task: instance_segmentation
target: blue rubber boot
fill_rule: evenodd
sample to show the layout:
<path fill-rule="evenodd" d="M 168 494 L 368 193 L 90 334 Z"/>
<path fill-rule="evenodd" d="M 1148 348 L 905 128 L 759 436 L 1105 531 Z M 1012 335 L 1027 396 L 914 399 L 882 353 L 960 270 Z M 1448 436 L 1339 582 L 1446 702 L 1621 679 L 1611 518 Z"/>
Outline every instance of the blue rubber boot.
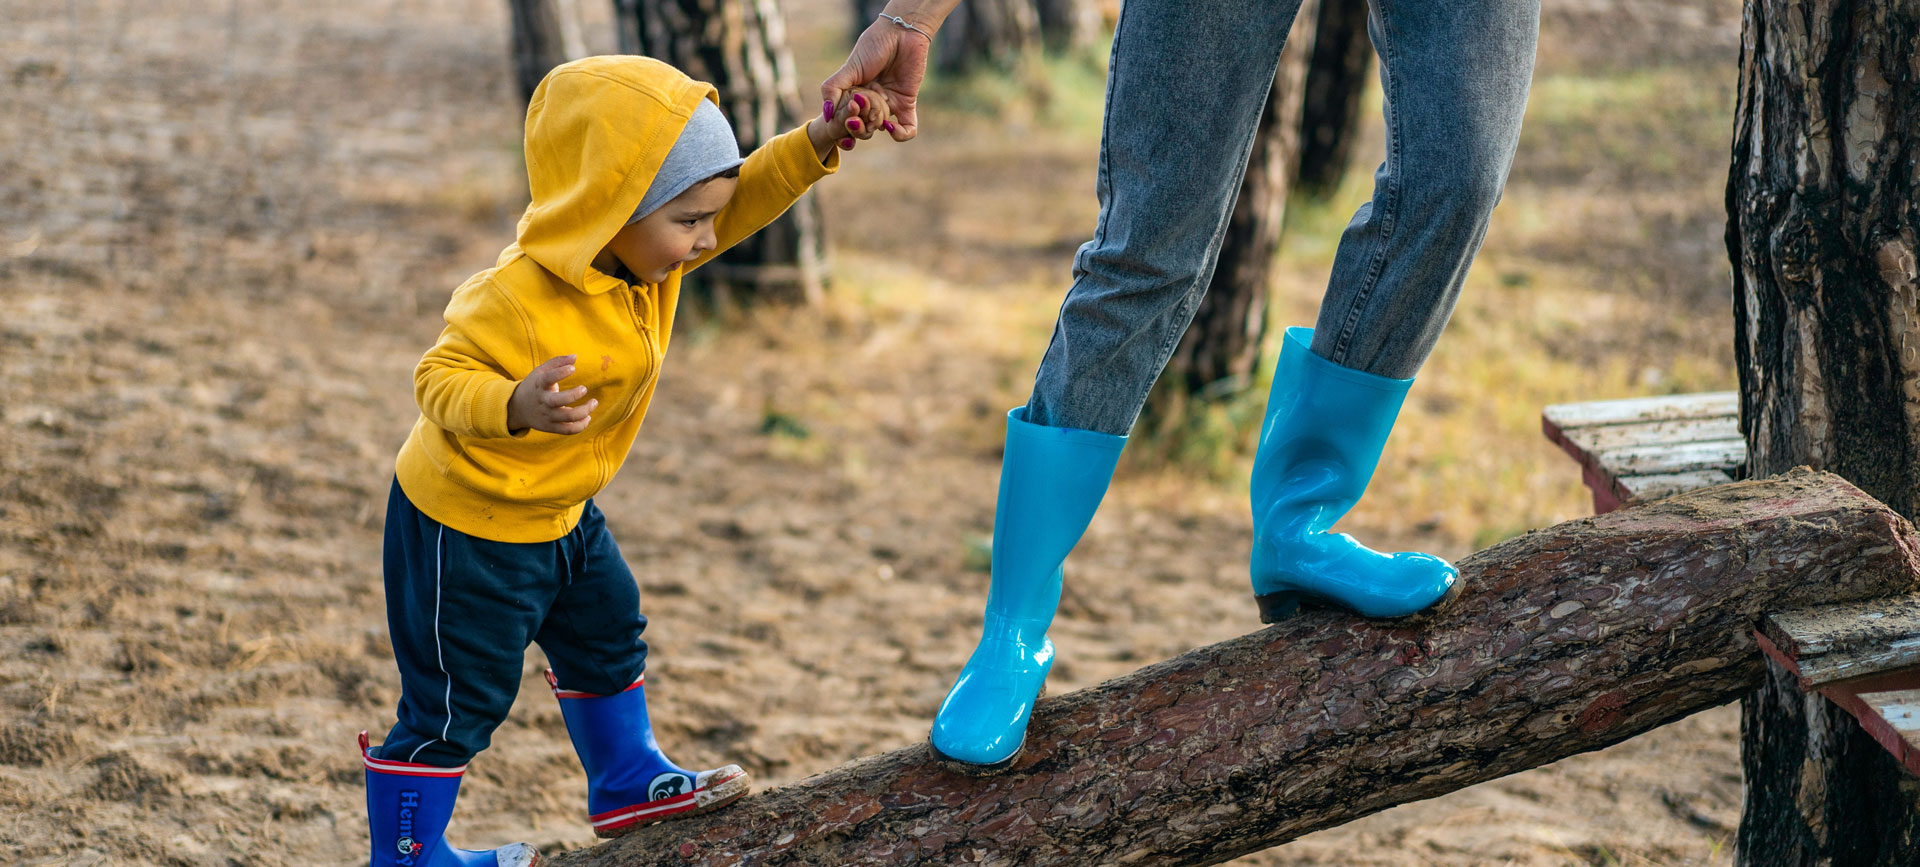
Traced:
<path fill-rule="evenodd" d="M 1034 703 L 1053 662 L 1053 647 L 1046 634 L 1058 605 L 1063 581 L 1062 564 L 1087 527 L 1107 489 L 1126 438 L 1083 430 L 1047 427 L 1026 422 L 1024 406 L 1009 412 L 991 555 L 991 579 L 981 640 L 939 709 L 929 739 L 937 754 L 965 772 L 986 773 L 1006 768 L 1018 757 Z"/>
<path fill-rule="evenodd" d="M 538 851 L 522 842 L 492 850 L 476 851 L 456 849 L 442 839 L 453 810 L 465 767 L 449 768 L 372 758 L 367 733 L 361 732 L 359 741 L 366 772 L 366 787 L 372 850 L 369 867 L 531 867 L 539 862 Z"/>
<path fill-rule="evenodd" d="M 1311 352 L 1312 328 L 1288 328 L 1275 373 L 1250 483 L 1255 545 L 1250 560 L 1251 579 L 1262 622 L 1273 623 L 1292 615 L 1302 602 L 1344 609 L 1372 619 L 1406 617 L 1451 600 L 1459 591 L 1458 571 L 1443 559 L 1424 553 L 1383 554 L 1367 548 L 1347 534 L 1328 531 L 1363 496 L 1413 379 L 1388 379 L 1336 364 Z"/>
<path fill-rule="evenodd" d="M 707 812 L 737 800 L 750 789 L 750 776 L 736 764 L 697 772 L 682 768 L 664 757 L 652 733 L 645 700 L 644 675 L 622 693 L 601 695 L 563 689 L 550 669 L 546 675 L 559 703 L 568 732 L 589 779 L 588 813 L 595 835 L 604 838 L 617 837 L 658 821 Z"/>

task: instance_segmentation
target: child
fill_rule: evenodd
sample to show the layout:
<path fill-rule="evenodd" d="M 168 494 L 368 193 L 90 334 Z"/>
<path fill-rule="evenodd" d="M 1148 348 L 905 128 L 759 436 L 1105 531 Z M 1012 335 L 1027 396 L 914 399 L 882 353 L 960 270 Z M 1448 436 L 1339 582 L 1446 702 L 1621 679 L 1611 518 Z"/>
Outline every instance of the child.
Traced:
<path fill-rule="evenodd" d="M 532 196 L 512 246 L 455 291 L 445 313 L 447 326 L 414 372 L 420 416 L 398 456 L 387 516 L 384 567 L 389 626 L 402 683 L 397 723 L 378 748 L 361 734 L 374 865 L 530 865 L 539 857 L 526 843 L 480 852 L 454 849 L 442 839 L 467 761 L 486 746 L 517 692 L 526 645 L 538 641 L 552 665 L 547 676 L 589 780 L 588 814 L 598 836 L 616 836 L 651 822 L 717 808 L 747 793 L 748 775 L 736 765 L 694 772 L 664 757 L 649 727 L 642 676 L 646 654 L 637 585 L 592 499 L 618 471 L 645 415 L 671 333 L 682 276 L 779 216 L 816 180 L 838 169 L 838 153 L 887 123 L 883 99 L 861 94 L 742 158 L 713 88 L 653 59 L 592 57 L 558 67 L 540 84 L 529 104 L 524 148 Z"/>

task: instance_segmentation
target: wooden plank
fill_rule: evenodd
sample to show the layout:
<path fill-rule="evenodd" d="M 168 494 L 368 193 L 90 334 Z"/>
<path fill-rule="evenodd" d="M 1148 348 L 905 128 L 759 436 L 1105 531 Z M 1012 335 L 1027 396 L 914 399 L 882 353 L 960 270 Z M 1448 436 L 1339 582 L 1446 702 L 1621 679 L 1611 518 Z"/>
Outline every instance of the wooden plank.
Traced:
<path fill-rule="evenodd" d="M 1920 723 L 1914 719 L 1920 712 L 1920 668 L 1907 668 L 1863 677 L 1808 690 L 1818 693 L 1854 717 L 1865 731 L 1911 773 L 1920 776 Z M 1755 642 L 1766 656 L 1796 676 L 1806 688 L 1806 670 L 1761 629 L 1755 629 Z"/>
<path fill-rule="evenodd" d="M 1659 499 L 1699 488 L 1731 482 L 1746 462 L 1745 444 L 1738 423 L 1738 394 L 1734 392 L 1709 393 L 1550 405 L 1542 413 L 1542 433 L 1581 465 L 1584 483 L 1592 490 L 1595 514 L 1604 514 L 1630 502 Z"/>
<path fill-rule="evenodd" d="M 1599 468 L 1615 477 L 1640 476 L 1719 470 L 1726 471 L 1745 464 L 1747 447 L 1742 439 L 1732 439 L 1707 442 L 1629 447 L 1600 453 L 1594 456 Z"/>
<path fill-rule="evenodd" d="M 1605 514 L 1622 507 L 1631 497 L 1620 490 L 1612 477 L 1591 466 L 1582 466 L 1583 481 L 1592 493 L 1595 514 Z"/>
<path fill-rule="evenodd" d="M 1563 432 L 1596 425 L 1626 424 L 1733 416 L 1737 417 L 1739 409 L 1739 393 L 1730 391 L 1550 405 L 1543 412 L 1543 420 Z"/>
<path fill-rule="evenodd" d="M 1879 716 L 1887 721 L 1909 749 L 1920 752 L 1920 690 L 1894 690 L 1882 692 L 1865 693 L 1860 695 L 1862 701 L 1877 712 Z"/>
<path fill-rule="evenodd" d="M 1805 686 L 1811 688 L 1846 680 L 1920 667 L 1920 594 L 1810 609 L 1770 613 L 1763 621 L 1762 630 L 1781 651 L 1794 660 Z"/>
<path fill-rule="evenodd" d="M 1614 480 L 1615 495 L 1623 500 L 1640 501 L 1659 499 L 1697 489 L 1732 482 L 1734 478 L 1727 470 L 1715 470 L 1622 477 Z"/>
<path fill-rule="evenodd" d="M 1856 691 L 1842 685 L 1822 689 L 1822 694 L 1854 716 L 1865 732 L 1885 748 L 1910 773 L 1920 776 L 1920 687 L 1869 691 Z M 1920 686 L 1909 678 L 1906 687 Z"/>
<path fill-rule="evenodd" d="M 1710 418 L 1594 426 L 1573 429 L 1565 432 L 1570 442 L 1584 452 L 1592 454 L 1626 447 L 1742 439 L 1738 416 L 1729 415 Z"/>

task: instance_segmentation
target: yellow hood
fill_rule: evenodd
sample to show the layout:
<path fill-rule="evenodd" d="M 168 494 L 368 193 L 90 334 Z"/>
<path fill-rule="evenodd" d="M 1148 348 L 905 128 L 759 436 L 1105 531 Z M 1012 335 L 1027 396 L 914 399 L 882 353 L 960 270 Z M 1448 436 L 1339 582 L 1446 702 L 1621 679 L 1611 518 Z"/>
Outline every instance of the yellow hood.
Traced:
<path fill-rule="evenodd" d="M 658 62 L 636 57 L 597 57 L 566 64 L 547 76 L 530 103 L 525 146 L 533 201 L 520 222 L 517 242 L 506 247 L 495 266 L 472 276 L 452 294 L 440 338 L 415 367 L 414 387 L 421 414 L 396 460 L 396 477 L 409 500 L 431 518 L 468 535 L 508 542 L 545 542 L 561 537 L 577 525 L 587 500 L 603 489 L 621 468 L 646 416 L 670 341 L 682 277 L 770 223 L 838 165 L 838 150 L 821 151 L 804 125 L 775 137 L 746 156 L 734 195 L 713 220 L 714 248 L 671 271 L 659 284 L 631 284 L 590 264 L 635 210 L 701 100 L 716 98 L 715 90 Z M 508 427 L 509 404 L 516 387 L 538 365 L 561 354 L 577 356 L 576 370 L 561 387 L 584 386 L 597 407 L 586 430 L 569 435 Z"/>
<path fill-rule="evenodd" d="M 519 225 L 516 246 L 529 257 L 568 284 L 594 295 L 612 284 L 587 279 L 589 264 L 630 218 L 702 98 L 718 102 L 716 89 L 658 60 L 634 56 L 596 56 L 561 65 L 548 74 L 530 98 L 524 144 L 532 200 Z M 512 247 L 501 258 L 511 258 Z"/>

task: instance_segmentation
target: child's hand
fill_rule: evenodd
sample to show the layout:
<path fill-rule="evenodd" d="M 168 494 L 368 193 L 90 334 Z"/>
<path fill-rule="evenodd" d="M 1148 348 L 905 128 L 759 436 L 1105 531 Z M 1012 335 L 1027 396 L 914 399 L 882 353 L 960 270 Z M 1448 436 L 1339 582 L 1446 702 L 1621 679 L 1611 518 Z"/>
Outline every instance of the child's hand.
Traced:
<path fill-rule="evenodd" d="M 556 434 L 575 434 L 585 430 L 591 420 L 591 412 L 597 405 L 597 400 L 590 400 L 578 407 L 568 406 L 586 395 L 586 387 L 578 386 L 563 392 L 559 390 L 558 383 L 574 373 L 575 355 L 551 358 L 531 371 L 528 376 L 517 384 L 509 399 L 507 425 L 511 432 L 529 428 Z"/>
<path fill-rule="evenodd" d="M 885 99 L 871 88 L 857 87 L 847 91 L 838 105 L 823 103 L 822 117 L 808 124 L 809 135 L 820 158 L 824 161 L 835 145 L 845 150 L 851 150 L 857 141 L 870 139 L 874 134 L 883 130 L 891 132 L 893 128 Z"/>

